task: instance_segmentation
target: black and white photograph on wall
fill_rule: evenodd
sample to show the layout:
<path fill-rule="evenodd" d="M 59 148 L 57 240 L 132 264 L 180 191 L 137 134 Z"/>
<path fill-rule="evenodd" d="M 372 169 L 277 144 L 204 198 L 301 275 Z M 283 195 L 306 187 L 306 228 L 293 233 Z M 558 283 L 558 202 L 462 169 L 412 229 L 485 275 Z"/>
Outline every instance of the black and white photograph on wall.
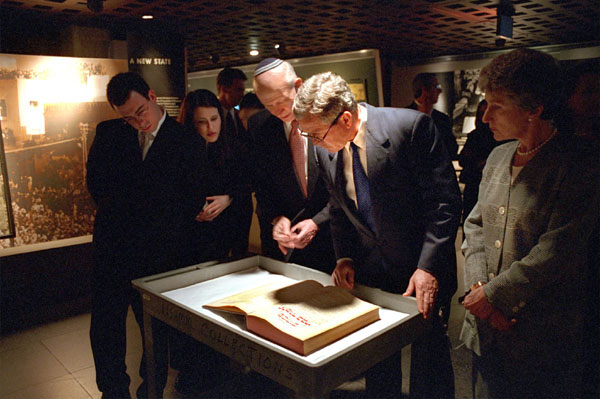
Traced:
<path fill-rule="evenodd" d="M 118 117 L 106 100 L 106 86 L 111 77 L 117 73 L 127 71 L 127 60 L 121 60 L 0 54 L 0 94 L 2 133 L 12 211 L 14 218 L 15 237 L 0 240 L 0 248 L 14 247 L 84 236 L 92 234 L 95 206 L 85 187 L 85 167 L 88 152 L 94 138 L 96 125 L 101 121 Z"/>
<path fill-rule="evenodd" d="M 451 117 L 453 121 L 453 133 L 460 143 L 464 144 L 467 134 L 475 129 L 475 118 L 478 104 L 484 97 L 478 86 L 479 76 L 481 69 L 467 69 L 454 71 L 453 75 L 454 93 L 454 103 Z"/>

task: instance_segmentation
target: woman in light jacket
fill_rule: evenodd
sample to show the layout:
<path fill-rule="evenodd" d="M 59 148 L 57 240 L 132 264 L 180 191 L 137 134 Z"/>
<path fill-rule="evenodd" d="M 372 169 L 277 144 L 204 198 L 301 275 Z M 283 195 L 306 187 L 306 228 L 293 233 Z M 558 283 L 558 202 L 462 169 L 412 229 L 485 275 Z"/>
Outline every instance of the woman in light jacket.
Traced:
<path fill-rule="evenodd" d="M 586 265 L 591 234 L 599 216 L 600 177 L 598 149 L 582 143 L 573 135 L 564 133 L 557 122 L 564 108 L 558 65 L 551 56 L 534 50 L 520 49 L 497 57 L 481 71 L 480 82 L 489 105 L 482 120 L 490 125 L 495 140 L 517 139 L 494 149 L 486 162 L 477 204 L 464 223 L 465 286 L 470 288 L 463 302 L 467 310 L 461 338 L 474 353 L 473 362 L 476 397 L 519 398 L 577 397 L 581 388 L 582 322 Z"/>

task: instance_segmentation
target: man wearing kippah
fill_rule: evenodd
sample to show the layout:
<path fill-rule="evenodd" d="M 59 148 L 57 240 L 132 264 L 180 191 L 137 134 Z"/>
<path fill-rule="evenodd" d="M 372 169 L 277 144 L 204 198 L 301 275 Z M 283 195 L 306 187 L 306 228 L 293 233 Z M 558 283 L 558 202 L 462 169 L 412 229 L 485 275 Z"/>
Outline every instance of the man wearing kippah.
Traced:
<path fill-rule="evenodd" d="M 274 58 L 268 58 L 259 63 L 255 71 L 253 84 L 256 94 L 267 110 L 254 115 L 248 122 L 249 131 L 254 140 L 253 157 L 253 185 L 256 193 L 257 209 L 261 232 L 261 245 L 263 255 L 289 262 L 303 265 L 330 273 L 334 264 L 333 248 L 329 231 L 328 193 L 315 161 L 314 148 L 310 142 L 301 136 L 292 112 L 292 106 L 296 93 L 302 82 L 288 62 Z"/>

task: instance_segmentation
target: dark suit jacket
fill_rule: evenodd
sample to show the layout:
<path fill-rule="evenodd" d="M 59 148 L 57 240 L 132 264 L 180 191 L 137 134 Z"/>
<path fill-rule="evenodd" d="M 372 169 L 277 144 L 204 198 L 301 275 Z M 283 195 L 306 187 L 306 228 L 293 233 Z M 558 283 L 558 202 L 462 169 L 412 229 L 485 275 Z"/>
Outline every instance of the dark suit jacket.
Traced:
<path fill-rule="evenodd" d="M 136 130 L 118 119 L 102 122 L 97 126 L 95 138 L 90 150 L 87 165 L 87 187 L 97 206 L 93 238 L 97 266 L 128 280 L 168 270 L 185 265 L 190 249 L 190 231 L 195 216 L 203 206 L 205 194 L 201 191 L 205 166 L 202 146 L 204 142 L 199 135 L 188 133 L 168 115 L 143 161 Z"/>
<path fill-rule="evenodd" d="M 452 161 L 458 159 L 458 145 L 455 137 L 453 133 L 452 125 L 452 121 L 450 117 L 443 113 L 433 108 L 431 116 L 437 128 L 440 133 Z M 414 110 L 418 110 L 418 105 L 414 102 L 406 107 Z"/>
<path fill-rule="evenodd" d="M 218 216 L 210 222 L 196 222 L 195 237 L 197 243 L 195 247 L 198 262 L 216 259 L 224 259 L 235 245 L 238 238 L 237 232 L 241 229 L 242 219 L 247 222 L 246 217 L 251 220 L 253 210 L 247 177 L 248 162 L 246 162 L 247 148 L 242 149 L 238 142 L 223 134 L 215 143 L 207 143 L 204 149 L 208 163 L 203 184 L 207 196 L 224 195 L 229 195 L 232 200 L 231 204 Z M 245 247 L 244 252 L 248 250 L 248 235 L 246 230 L 245 241 L 239 245 Z"/>
<path fill-rule="evenodd" d="M 335 263 L 329 227 L 329 212 L 328 205 L 329 195 L 315 160 L 314 148 L 309 139 L 308 148 L 308 198 L 304 198 L 301 187 L 296 175 L 289 146 L 282 121 L 265 110 L 254 115 L 249 121 L 249 131 L 254 141 L 253 152 L 253 185 L 257 201 L 257 213 L 260 222 L 262 253 L 280 260 L 283 256 L 272 236 L 272 220 L 278 216 L 282 215 L 292 220 L 296 218 L 295 222 L 310 218 L 321 228 L 311 243 L 304 250 L 295 250 L 289 261 L 326 271 L 331 271 Z"/>
<path fill-rule="evenodd" d="M 433 274 L 438 278 L 441 296 L 447 299 L 456 291 L 456 260 L 454 244 L 461 211 L 459 190 L 454 170 L 444 147 L 440 145 L 439 134 L 430 118 L 425 114 L 406 109 L 378 108 L 367 105 L 366 137 L 368 172 L 374 222 L 377 233 L 373 233 L 357 216 L 356 206 L 346 195 L 346 182 L 343 171 L 343 150 L 333 155 L 323 148 L 317 148 L 317 158 L 325 176 L 331 196 L 330 207 L 332 235 L 337 258 L 350 257 L 355 263 L 357 281 L 391 291 L 402 292 L 406 289 L 407 283 L 417 266 Z"/>

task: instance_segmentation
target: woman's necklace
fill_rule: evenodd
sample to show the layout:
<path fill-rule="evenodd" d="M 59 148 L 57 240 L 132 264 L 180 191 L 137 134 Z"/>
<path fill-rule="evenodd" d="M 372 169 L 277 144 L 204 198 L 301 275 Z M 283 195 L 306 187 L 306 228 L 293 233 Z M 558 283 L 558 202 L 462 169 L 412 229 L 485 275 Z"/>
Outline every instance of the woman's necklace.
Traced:
<path fill-rule="evenodd" d="M 516 150 L 516 153 L 521 156 L 525 156 L 530 155 L 538 151 L 556 135 L 557 131 L 557 129 L 553 129 L 552 133 L 541 143 L 535 147 L 530 150 L 524 152 L 520 151 L 521 144 L 520 142 Z"/>

